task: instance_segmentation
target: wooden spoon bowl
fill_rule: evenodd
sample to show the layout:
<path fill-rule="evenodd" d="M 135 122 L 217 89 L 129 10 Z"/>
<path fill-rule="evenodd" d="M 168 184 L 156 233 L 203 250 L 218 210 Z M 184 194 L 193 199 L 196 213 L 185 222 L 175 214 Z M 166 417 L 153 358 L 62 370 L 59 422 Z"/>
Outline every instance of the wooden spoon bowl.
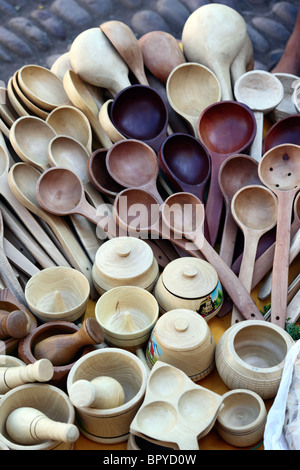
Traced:
<path fill-rule="evenodd" d="M 121 91 L 115 98 L 111 107 L 111 118 L 112 122 L 121 134 L 128 139 L 134 139 L 141 140 L 157 150 L 167 135 L 168 117 L 168 113 L 166 105 L 158 92 L 149 86 L 141 85 L 133 85 Z"/>
<path fill-rule="evenodd" d="M 37 65 L 24 65 L 18 72 L 19 85 L 24 94 L 37 106 L 38 106 L 45 110 L 52 110 L 58 106 L 64 105 L 69 102 L 68 96 L 65 92 L 62 81 L 53 73 L 47 68 Z"/>
<path fill-rule="evenodd" d="M 102 193 L 112 197 L 114 197 L 125 188 L 115 181 L 110 174 L 107 169 L 106 163 L 107 149 L 99 149 L 92 153 L 88 160 L 88 165 L 87 169 L 91 183 Z"/>
<path fill-rule="evenodd" d="M 300 114 L 293 114 L 295 115 L 288 116 L 276 122 L 270 129 L 267 133 L 263 142 L 263 154 L 272 148 L 282 144 L 291 144 L 300 145 Z"/>

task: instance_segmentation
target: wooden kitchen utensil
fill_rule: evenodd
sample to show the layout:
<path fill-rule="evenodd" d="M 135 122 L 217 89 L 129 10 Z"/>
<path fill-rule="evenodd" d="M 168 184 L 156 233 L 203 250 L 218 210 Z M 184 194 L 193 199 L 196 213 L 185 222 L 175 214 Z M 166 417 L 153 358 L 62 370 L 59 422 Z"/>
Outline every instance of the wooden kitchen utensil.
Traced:
<path fill-rule="evenodd" d="M 115 408 L 124 404 L 125 398 L 124 390 L 121 384 L 114 378 L 107 376 L 99 376 L 89 381 L 81 379 L 74 382 L 70 389 L 69 394 L 71 401 L 75 407 L 89 407 L 101 409 L 108 409 Z"/>
<path fill-rule="evenodd" d="M 23 365 L 11 367 L 0 366 L 0 393 L 5 394 L 10 390 L 19 386 L 27 383 L 38 382 L 46 382 L 52 379 L 53 373 L 53 366 L 51 362 L 47 359 L 41 359 L 32 364 Z"/>
<path fill-rule="evenodd" d="M 15 310 L 11 312 L 0 310 L 0 339 L 2 340 L 11 337 L 15 338 L 20 339 L 26 336 L 29 331 L 30 327 L 30 320 L 24 311 L 19 310 Z"/>

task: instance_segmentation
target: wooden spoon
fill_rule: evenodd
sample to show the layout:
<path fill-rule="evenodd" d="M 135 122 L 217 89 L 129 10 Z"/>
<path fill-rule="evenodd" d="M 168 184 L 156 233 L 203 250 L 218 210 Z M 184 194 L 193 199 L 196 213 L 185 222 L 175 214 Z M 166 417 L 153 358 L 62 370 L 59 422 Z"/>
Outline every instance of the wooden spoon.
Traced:
<path fill-rule="evenodd" d="M 17 93 L 13 85 L 13 77 L 11 77 L 8 81 L 7 87 L 7 91 L 10 102 L 15 111 L 18 115 L 19 117 L 32 115 L 32 114 L 28 108 L 21 102 L 17 95 Z"/>
<path fill-rule="evenodd" d="M 24 292 L 20 284 L 10 263 L 8 260 L 4 250 L 4 225 L 1 210 L 0 212 L 0 275 L 4 282 L 6 286 L 16 297 L 16 298 L 26 306 L 27 304 L 25 297 Z"/>
<path fill-rule="evenodd" d="M 285 327 L 287 302 L 289 259 L 291 237 L 290 233 L 293 203 L 295 196 L 300 188 L 300 168 L 299 163 L 300 147 L 292 144 L 284 144 L 273 148 L 264 154 L 259 164 L 259 176 L 264 185 L 268 187 L 277 195 L 278 201 L 278 218 L 276 234 L 276 243 L 274 256 L 272 282 L 272 291 L 271 296 L 272 310 L 271 321 L 283 328 Z"/>
<path fill-rule="evenodd" d="M 187 62 L 176 38 L 169 33 L 164 31 L 150 31 L 139 38 L 138 42 L 141 48 L 144 62 L 149 71 L 165 85 L 172 70 L 179 65 Z"/>
<path fill-rule="evenodd" d="M 159 167 L 156 154 L 150 146 L 138 140 L 132 139 L 126 139 L 115 143 L 109 150 L 106 157 L 106 164 L 108 171 L 113 179 L 120 185 L 126 188 L 130 188 L 135 187 L 143 189 L 150 192 L 156 198 L 159 203 L 162 203 L 162 197 L 158 191 L 156 183 L 159 171 Z"/>
<path fill-rule="evenodd" d="M 221 100 L 221 88 L 218 80 L 215 74 L 209 69 L 203 65 L 196 63 L 189 62 L 180 65 L 171 71 L 166 84 L 166 88 L 168 100 L 173 109 L 187 121 L 192 127 L 195 136 L 198 137 L 198 129 L 197 125 L 200 115 L 208 106 Z"/>
<path fill-rule="evenodd" d="M 46 120 L 47 123 L 53 128 L 57 135 L 66 135 L 71 137 L 75 139 L 81 143 L 87 150 L 90 154 L 92 151 L 92 132 L 90 123 L 87 117 L 81 110 L 74 106 L 67 105 L 58 107 L 49 114 Z"/>
<path fill-rule="evenodd" d="M 11 169 L 8 176 L 9 187 L 16 198 L 21 204 L 46 223 L 52 230 L 73 267 L 79 270 L 86 276 L 90 283 L 92 295 L 95 293 L 92 278 L 92 265 L 90 261 L 64 219 L 60 217 L 53 217 L 41 208 L 35 196 L 35 190 L 36 184 L 41 174 L 37 169 L 25 163 L 16 163 Z"/>
<path fill-rule="evenodd" d="M 91 28 L 84 31 L 77 36 L 73 42 L 70 49 L 70 61 L 73 69 L 79 76 L 83 80 L 93 85 L 108 89 L 113 97 L 123 89 L 131 85 L 128 76 L 129 70 L 125 62 L 106 36 L 100 28 Z"/>
<path fill-rule="evenodd" d="M 113 144 L 100 125 L 98 118 L 99 110 L 96 103 L 88 89 L 84 83 L 74 71 L 68 70 L 65 75 L 63 80 L 63 84 L 65 89 L 68 96 L 73 105 L 81 110 L 85 114 L 89 121 L 96 136 L 104 148 L 109 148 Z"/>
<path fill-rule="evenodd" d="M 22 116 L 12 126 L 10 130 L 10 141 L 12 146 L 20 159 L 41 171 L 43 171 L 49 167 L 49 163 L 47 157 L 47 149 L 50 141 L 56 134 L 54 130 L 50 125 L 40 118 L 32 116 Z"/>
<path fill-rule="evenodd" d="M 66 52 L 58 57 L 52 65 L 50 69 L 50 71 L 56 75 L 62 80 L 63 80 L 64 76 L 67 71 L 67 70 L 72 69 L 72 67 L 70 61 L 69 52 Z"/>
<path fill-rule="evenodd" d="M 184 54 L 188 62 L 197 62 L 206 66 L 213 71 L 219 80 L 222 92 L 222 100 L 232 100 L 233 96 L 230 70 L 233 62 L 245 43 L 247 34 L 246 23 L 243 17 L 235 10 L 225 5 L 213 3 L 205 5 L 197 9 L 190 15 L 185 24 L 182 33 L 182 42 Z"/>
<path fill-rule="evenodd" d="M 250 155 L 254 157 L 258 162 L 261 158 L 262 152 L 263 130 L 264 116 L 276 107 L 282 100 L 284 96 L 284 91 L 282 83 L 280 81 L 275 75 L 265 71 L 259 70 L 253 70 L 255 71 L 250 71 L 239 77 L 234 86 L 234 93 L 237 101 L 244 103 L 250 107 L 254 112 L 257 125 L 257 132 L 251 148 Z"/>
<path fill-rule="evenodd" d="M 254 66 L 254 54 L 253 45 L 251 40 L 248 34 L 246 34 L 245 40 L 243 45 L 231 65 L 231 79 L 233 87 L 240 76 L 251 70 L 253 70 Z"/>
<path fill-rule="evenodd" d="M 183 236 L 187 239 L 192 241 L 205 257 L 208 262 L 213 265 L 217 272 L 220 280 L 233 302 L 245 319 L 258 319 L 263 320 L 263 316 L 256 307 L 255 303 L 246 289 L 230 268 L 220 257 L 207 241 L 203 235 L 204 217 L 204 206 L 197 197 L 189 193 L 178 193 L 168 197 L 161 209 L 162 217 L 165 224 L 178 236 Z"/>
<path fill-rule="evenodd" d="M 283 118 L 278 121 L 270 128 L 265 137 L 263 143 L 263 154 L 270 150 L 272 148 L 282 144 L 293 144 L 300 145 L 300 114 L 295 114 L 290 116 Z"/>
<path fill-rule="evenodd" d="M 125 188 L 119 184 L 114 180 L 110 174 L 107 169 L 106 163 L 107 149 L 98 149 L 89 157 L 87 169 L 90 181 L 95 187 L 99 191 L 104 194 L 113 198 L 120 192 Z"/>
<path fill-rule="evenodd" d="M 111 120 L 110 113 L 110 109 L 113 102 L 113 99 L 109 99 L 101 106 L 98 117 L 101 126 L 111 141 L 114 143 L 125 138 L 118 130 L 114 125 Z"/>
<path fill-rule="evenodd" d="M 1 98 L 0 105 L 0 115 L 3 120 L 9 128 L 19 116 L 16 112 L 9 100 L 7 88 L 3 87 L 0 87 L 0 94 Z"/>
<path fill-rule="evenodd" d="M 43 119 L 46 119 L 50 111 L 46 111 L 41 108 L 37 106 L 31 101 L 27 97 L 23 92 L 19 85 L 18 76 L 19 71 L 17 70 L 13 76 L 12 79 L 13 89 L 17 96 L 20 102 L 25 108 L 29 110 L 30 114 L 35 115 Z"/>
<path fill-rule="evenodd" d="M 232 263 L 238 227 L 232 215 L 231 208 L 231 202 L 236 192 L 247 185 L 262 184 L 258 175 L 258 162 L 250 156 L 243 154 L 236 154 L 230 156 L 221 164 L 219 172 L 219 185 L 224 198 L 226 211 L 219 253 L 222 258 L 230 267 Z"/>
<path fill-rule="evenodd" d="M 231 206 L 232 210 L 232 215 L 236 222 L 243 232 L 244 236 L 244 248 L 242 261 L 239 274 L 239 278 L 249 293 L 251 293 L 253 272 L 258 242 L 262 235 L 273 228 L 277 222 L 277 199 L 274 193 L 266 187 L 257 185 L 252 185 L 240 189 L 233 197 Z M 231 323 L 232 325 L 244 319 L 234 306 L 232 313 Z"/>
<path fill-rule="evenodd" d="M 223 204 L 223 196 L 219 185 L 218 178 L 220 166 L 230 155 L 235 154 L 246 153 L 250 148 L 255 136 L 256 130 L 256 125 L 255 118 L 252 111 L 244 104 L 232 101 L 223 101 L 214 104 L 206 108 L 201 115 L 198 122 L 198 133 L 200 140 L 204 145 L 210 154 L 212 164 L 211 171 L 211 178 L 209 191 L 206 206 L 206 216 L 210 234 L 211 246 L 215 245 L 217 238 L 222 210 Z"/>
<path fill-rule="evenodd" d="M 18 82 L 21 89 L 26 96 L 37 106 L 45 110 L 52 111 L 55 107 L 68 104 L 69 100 L 64 89 L 62 81 L 53 73 L 48 69 L 39 65 L 30 65 L 25 65 L 19 69 L 18 76 Z"/>
<path fill-rule="evenodd" d="M 134 33 L 130 27 L 121 21 L 111 20 L 101 24 L 100 27 L 103 32 L 118 52 L 124 61 L 140 83 L 145 85 L 149 85 L 147 78 L 145 74 L 142 50 L 138 41 Z"/>

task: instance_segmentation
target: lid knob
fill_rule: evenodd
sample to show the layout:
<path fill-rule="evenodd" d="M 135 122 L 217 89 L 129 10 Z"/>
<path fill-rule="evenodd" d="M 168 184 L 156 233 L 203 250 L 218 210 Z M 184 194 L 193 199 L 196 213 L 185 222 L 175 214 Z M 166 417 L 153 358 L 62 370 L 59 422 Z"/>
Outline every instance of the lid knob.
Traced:
<path fill-rule="evenodd" d="M 193 278 L 197 275 L 198 271 L 198 269 L 194 266 L 185 266 L 183 270 L 183 276 L 187 278 Z"/>
<path fill-rule="evenodd" d="M 180 319 L 176 319 L 175 324 L 175 330 L 178 332 L 183 332 L 187 331 L 188 327 L 188 323 L 186 319 L 182 318 Z"/>
<path fill-rule="evenodd" d="M 118 255 L 118 256 L 123 257 L 127 257 L 129 256 L 131 252 L 131 248 L 127 245 L 121 245 L 123 246 L 119 246 L 116 251 Z"/>

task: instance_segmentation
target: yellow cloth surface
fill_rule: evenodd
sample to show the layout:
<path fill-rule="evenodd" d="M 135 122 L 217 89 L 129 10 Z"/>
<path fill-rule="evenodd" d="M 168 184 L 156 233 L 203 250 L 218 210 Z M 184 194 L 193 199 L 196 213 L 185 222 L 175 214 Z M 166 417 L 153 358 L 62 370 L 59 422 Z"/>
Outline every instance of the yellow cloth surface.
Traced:
<path fill-rule="evenodd" d="M 200 450 L 241 450 L 224 442 L 219 436 L 214 427 L 206 436 L 199 441 L 199 446 Z M 118 444 L 108 445 L 100 444 L 92 441 L 81 435 L 75 444 L 74 450 L 106 450 L 110 451 L 119 450 L 126 450 L 127 446 L 127 442 L 123 442 Z M 230 390 L 224 383 L 215 368 L 210 374 L 197 383 L 202 386 L 221 395 Z M 222 318 L 214 317 L 208 323 L 215 341 L 217 345 L 220 338 L 226 330 L 230 327 L 231 321 L 231 314 L 228 314 Z M 262 302 L 258 298 L 258 294 L 259 290 L 262 285 L 264 280 L 262 280 L 253 291 L 251 295 L 259 309 L 263 311 L 263 307 L 269 303 L 271 299 L 267 299 Z M 299 255 L 295 262 L 291 265 L 290 272 L 290 283 L 300 273 L 300 262 Z M 86 312 L 86 316 L 94 316 L 94 312 L 95 302 L 90 301 Z M 252 447 L 242 449 L 249 449 L 264 450 L 262 442 Z M 265 400 L 267 412 L 272 405 L 273 399 Z"/>

